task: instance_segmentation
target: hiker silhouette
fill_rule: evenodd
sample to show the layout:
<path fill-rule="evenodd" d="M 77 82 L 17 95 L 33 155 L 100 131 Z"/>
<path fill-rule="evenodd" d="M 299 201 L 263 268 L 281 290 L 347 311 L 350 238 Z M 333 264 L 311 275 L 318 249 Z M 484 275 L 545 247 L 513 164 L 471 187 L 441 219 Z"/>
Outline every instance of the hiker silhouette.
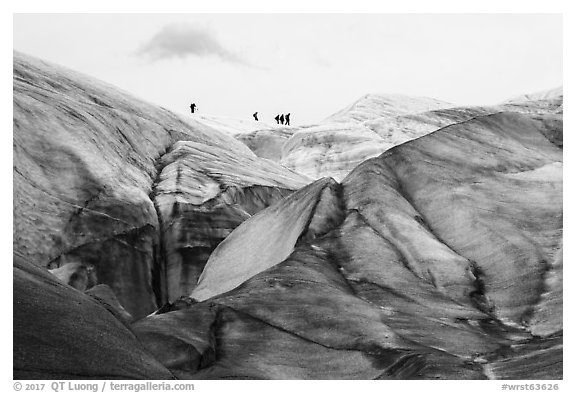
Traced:
<path fill-rule="evenodd" d="M 255 112 L 253 115 L 253 116 L 256 122 L 257 120 L 258 122 L 258 116 L 257 118 L 258 112 Z"/>
<path fill-rule="evenodd" d="M 191 113 L 195 113 L 195 111 L 197 107 L 195 103 L 193 103 L 190 105 Z"/>
<path fill-rule="evenodd" d="M 285 121 L 286 125 L 290 125 L 290 113 L 289 113 L 285 115 Z"/>
<path fill-rule="evenodd" d="M 283 113 L 280 117 L 280 123 L 283 124 L 284 124 L 285 119 Z"/>
<path fill-rule="evenodd" d="M 276 117 L 274 118 L 277 122 L 277 124 L 280 124 L 280 115 L 276 115 Z"/>

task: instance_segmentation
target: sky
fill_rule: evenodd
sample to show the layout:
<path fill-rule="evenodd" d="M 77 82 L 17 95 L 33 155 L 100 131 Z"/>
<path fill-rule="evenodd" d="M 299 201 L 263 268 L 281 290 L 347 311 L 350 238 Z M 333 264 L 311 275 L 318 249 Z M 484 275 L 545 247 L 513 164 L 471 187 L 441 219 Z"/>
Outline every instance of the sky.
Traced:
<path fill-rule="evenodd" d="M 431 97 L 460 105 L 491 105 L 522 94 L 562 86 L 562 14 L 273 14 L 15 14 L 13 20 L 13 46 L 15 50 L 63 65 L 117 86 L 142 99 L 186 115 L 191 101 L 197 104 L 199 113 L 217 116 L 248 119 L 257 111 L 261 120 L 272 122 L 276 114 L 290 112 L 293 126 L 317 122 L 347 106 L 366 94 L 400 94 Z"/>

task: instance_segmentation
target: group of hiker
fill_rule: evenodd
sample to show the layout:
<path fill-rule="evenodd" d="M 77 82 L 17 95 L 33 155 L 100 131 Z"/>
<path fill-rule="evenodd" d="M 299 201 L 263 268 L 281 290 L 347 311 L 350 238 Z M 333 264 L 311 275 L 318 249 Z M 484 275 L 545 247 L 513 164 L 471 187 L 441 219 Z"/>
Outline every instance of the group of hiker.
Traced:
<path fill-rule="evenodd" d="M 277 124 L 290 125 L 290 113 L 289 113 L 285 115 L 284 114 L 278 115 L 274 118 L 277 122 Z"/>
<path fill-rule="evenodd" d="M 277 116 L 273 119 L 275 119 L 278 125 L 279 124 L 286 125 L 290 126 L 290 113 L 286 114 L 275 115 Z M 197 109 L 197 105 L 193 102 L 190 106 L 191 113 L 195 113 Z M 256 112 L 252 115 L 255 121 L 259 121 L 258 116 L 258 112 Z"/>
<path fill-rule="evenodd" d="M 276 120 L 277 124 L 290 125 L 290 113 L 289 113 L 285 115 L 284 114 L 278 115 L 274 118 Z M 253 115 L 255 121 L 259 121 L 258 116 L 258 112 L 255 112 Z"/>

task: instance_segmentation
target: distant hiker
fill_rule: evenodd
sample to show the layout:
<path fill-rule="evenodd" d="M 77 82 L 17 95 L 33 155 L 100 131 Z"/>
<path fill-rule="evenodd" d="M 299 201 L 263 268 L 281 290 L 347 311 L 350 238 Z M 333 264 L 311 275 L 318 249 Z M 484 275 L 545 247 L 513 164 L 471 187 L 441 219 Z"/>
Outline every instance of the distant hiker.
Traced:
<path fill-rule="evenodd" d="M 287 115 L 286 113 L 285 120 L 286 125 L 290 125 L 290 113 L 288 113 Z"/>
<path fill-rule="evenodd" d="M 258 112 L 255 112 L 253 115 L 253 116 L 256 122 L 257 120 L 258 122 L 258 116 L 257 118 Z"/>
<path fill-rule="evenodd" d="M 197 107 L 195 103 L 193 103 L 190 105 L 191 113 L 195 113 L 195 111 Z"/>
<path fill-rule="evenodd" d="M 280 123 L 283 124 L 284 124 L 285 119 L 283 113 L 280 117 Z"/>
<path fill-rule="evenodd" d="M 277 115 L 275 118 L 275 119 L 277 122 L 277 124 L 280 124 L 280 115 Z"/>

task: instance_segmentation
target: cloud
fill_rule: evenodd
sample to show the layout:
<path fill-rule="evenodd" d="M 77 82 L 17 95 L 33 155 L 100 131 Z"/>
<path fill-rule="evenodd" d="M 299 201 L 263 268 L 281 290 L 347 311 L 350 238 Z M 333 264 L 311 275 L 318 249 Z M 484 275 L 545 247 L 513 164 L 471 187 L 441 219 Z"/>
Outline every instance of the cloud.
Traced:
<path fill-rule="evenodd" d="M 168 25 L 157 33 L 146 43 L 140 47 L 136 54 L 143 57 L 147 57 L 156 60 L 174 58 L 184 58 L 188 56 L 196 56 L 201 57 L 212 56 L 216 56 L 227 62 L 248 65 L 248 63 L 237 55 L 223 47 L 211 33 L 191 26 L 173 25 Z"/>

